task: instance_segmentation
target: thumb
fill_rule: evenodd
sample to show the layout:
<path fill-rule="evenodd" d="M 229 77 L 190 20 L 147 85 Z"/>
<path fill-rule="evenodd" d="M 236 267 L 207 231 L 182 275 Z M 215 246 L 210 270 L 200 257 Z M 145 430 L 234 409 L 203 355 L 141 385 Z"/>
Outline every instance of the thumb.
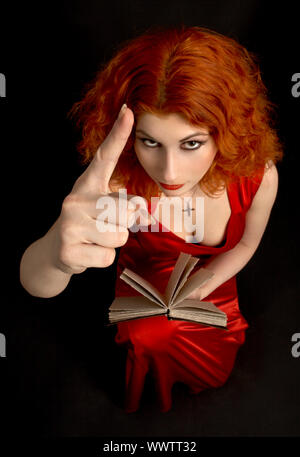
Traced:
<path fill-rule="evenodd" d="M 187 296 L 186 299 L 193 299 L 202 301 L 201 300 L 201 290 L 202 289 L 198 288 L 196 289 Z"/>
<path fill-rule="evenodd" d="M 143 208 L 140 210 L 141 216 L 141 224 L 147 226 L 156 222 L 154 218 L 148 211 Z"/>
<path fill-rule="evenodd" d="M 136 211 L 130 214 L 128 222 L 128 227 L 132 227 L 133 226 L 137 227 L 142 226 L 148 226 L 156 223 L 156 221 L 152 215 L 144 208 L 140 208 Z M 129 209 L 130 207 L 130 202 L 129 204 Z"/>

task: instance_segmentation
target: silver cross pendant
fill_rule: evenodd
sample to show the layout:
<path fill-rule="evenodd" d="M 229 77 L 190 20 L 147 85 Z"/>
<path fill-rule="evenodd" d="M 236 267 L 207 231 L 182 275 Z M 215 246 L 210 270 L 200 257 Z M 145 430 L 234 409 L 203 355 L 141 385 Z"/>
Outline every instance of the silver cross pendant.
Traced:
<path fill-rule="evenodd" d="M 186 212 L 187 211 L 188 212 L 188 216 L 192 215 L 191 214 L 191 211 L 195 210 L 195 208 L 191 208 L 188 202 L 188 206 L 187 209 L 184 209 L 181 211 Z"/>

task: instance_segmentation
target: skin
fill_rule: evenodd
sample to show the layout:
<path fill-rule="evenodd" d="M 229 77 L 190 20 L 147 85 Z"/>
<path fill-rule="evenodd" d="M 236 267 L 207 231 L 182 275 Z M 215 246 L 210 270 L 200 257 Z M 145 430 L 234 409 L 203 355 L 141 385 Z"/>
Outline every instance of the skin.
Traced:
<path fill-rule="evenodd" d="M 275 166 L 271 160 L 266 166 L 263 178 L 259 187 L 252 201 L 252 203 L 246 215 L 245 228 L 242 238 L 233 249 L 218 255 L 212 256 L 205 267 L 214 273 L 214 277 L 201 288 L 194 291 L 188 298 L 197 298 L 202 300 L 219 286 L 236 274 L 246 265 L 253 255 L 259 245 L 268 222 L 278 189 L 278 174 Z"/>
<path fill-rule="evenodd" d="M 114 124 L 110 133 L 98 149 L 93 160 L 82 175 L 76 181 L 71 192 L 63 201 L 60 215 L 53 225 L 45 235 L 30 245 L 23 254 L 20 266 L 20 282 L 31 295 L 41 297 L 52 297 L 62 292 L 66 287 L 72 275 L 83 272 L 90 267 L 104 268 L 112 264 L 115 258 L 115 248 L 122 246 L 127 242 L 129 222 L 132 211 L 129 206 L 125 207 L 126 217 L 119 220 L 117 211 L 114 219 L 110 221 L 112 231 L 101 232 L 97 229 L 96 221 L 99 216 L 97 205 L 99 198 L 109 196 L 115 200 L 117 207 L 120 203 L 118 195 L 112 187 L 110 180 L 112 174 L 133 127 L 134 117 L 132 110 L 125 107 Z M 216 146 L 209 135 L 189 138 L 190 143 L 179 141 L 198 130 L 187 123 L 184 118 L 176 114 L 171 114 L 162 118 L 147 114 L 139 117 L 136 130 L 141 129 L 154 136 L 149 140 L 156 140 L 157 144 L 147 140 L 146 145 L 157 146 L 150 149 L 138 138 L 145 135 L 136 134 L 135 149 L 141 164 L 147 172 L 157 183 L 161 181 L 168 184 L 183 183 L 184 187 L 175 191 L 162 190 L 166 196 L 187 196 L 192 194 L 196 185 L 210 167 L 216 153 Z M 269 162 L 259 188 L 247 213 L 245 230 L 241 241 L 231 250 L 211 258 L 206 266 L 215 276 L 202 287 L 192 293 L 189 298 L 202 299 L 220 285 L 241 270 L 250 259 L 257 248 L 266 227 L 277 192 L 278 178 L 276 167 Z M 195 147 L 194 140 L 207 142 L 191 152 L 185 148 Z M 190 160 L 191 154 L 197 159 L 197 166 Z M 144 224 L 152 222 L 150 218 Z M 202 128 L 202 133 L 209 133 Z"/>
<path fill-rule="evenodd" d="M 111 176 L 132 129 L 134 119 L 132 111 L 125 107 L 114 124 L 110 133 L 98 149 L 92 161 L 84 172 L 76 181 L 70 194 L 66 196 L 62 204 L 60 216 L 45 235 L 30 245 L 23 254 L 20 265 L 20 281 L 24 288 L 33 296 L 48 298 L 59 294 L 65 289 L 72 275 L 83 272 L 90 267 L 106 268 L 114 262 L 116 252 L 115 248 L 124 245 L 128 238 L 129 233 L 128 228 L 131 211 L 129 207 L 125 207 L 126 216 L 119 222 L 117 209 L 114 219 L 110 223 L 112 231 L 101 232 L 97 229 L 96 222 L 99 212 L 95 207 L 100 196 L 109 196 L 115 200 L 118 209 L 119 201 L 118 196 L 113 192 L 109 184 Z"/>
<path fill-rule="evenodd" d="M 156 183 L 165 196 L 188 196 L 193 194 L 199 188 L 198 184 L 210 167 L 217 152 L 217 147 L 213 139 L 207 129 L 194 127 L 188 123 L 182 115 L 173 113 L 165 116 L 158 116 L 147 113 L 139 116 L 136 128 L 135 151 L 139 161 L 142 166 L 148 174 Z M 160 185 L 160 182 L 167 184 L 185 184 L 182 188 L 174 190 L 167 190 Z M 191 137 L 186 140 L 181 141 L 187 137 Z"/>
<path fill-rule="evenodd" d="M 204 195 L 197 185 L 210 167 L 217 151 L 217 147 L 213 139 L 203 127 L 196 128 L 188 123 L 182 115 L 172 113 L 166 116 L 156 116 L 147 113 L 140 116 L 137 123 L 136 131 L 135 150 L 140 163 L 148 174 L 158 185 L 166 197 L 192 195 L 196 188 L 198 195 Z M 247 264 L 257 249 L 267 225 L 276 196 L 278 187 L 278 174 L 275 165 L 270 161 L 266 166 L 263 178 L 246 216 L 246 223 L 244 233 L 239 243 L 232 250 L 211 257 L 205 267 L 214 273 L 214 277 L 202 287 L 195 290 L 187 298 L 203 299 L 219 286 L 236 274 Z M 207 218 L 206 231 L 211 232 L 215 235 L 215 240 L 223 237 L 230 214 L 230 209 L 228 215 L 228 200 L 223 196 L 216 200 L 205 197 Z M 185 184 L 182 188 L 175 190 L 167 190 L 160 186 L 159 182 L 170 184 Z M 187 143 L 180 140 L 196 132 L 202 132 L 203 134 L 190 137 Z"/>

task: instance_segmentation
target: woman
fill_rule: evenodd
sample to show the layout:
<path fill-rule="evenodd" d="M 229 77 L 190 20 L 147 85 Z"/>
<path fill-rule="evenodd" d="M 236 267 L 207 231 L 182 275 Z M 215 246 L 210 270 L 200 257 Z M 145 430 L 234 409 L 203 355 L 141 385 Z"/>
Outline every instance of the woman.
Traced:
<path fill-rule="evenodd" d="M 205 299 L 214 303 L 227 314 L 228 330 L 160 316 L 117 323 L 116 343 L 128 347 L 126 367 L 126 412 L 138 410 L 147 372 L 154 376 L 162 412 L 170 410 L 172 385 L 177 382 L 188 384 L 190 393 L 197 393 L 204 389 L 223 385 L 232 371 L 237 351 L 244 341 L 247 324 L 239 309 L 235 275 L 248 263 L 257 248 L 266 227 L 277 192 L 278 178 L 275 163 L 282 158 L 282 150 L 272 123 L 272 106 L 267 97 L 255 59 L 236 41 L 207 29 L 181 26 L 176 28 L 154 30 L 125 43 L 99 72 L 82 99 L 71 111 L 84 131 L 79 147 L 84 163 L 90 163 L 63 203 L 61 214 L 48 233 L 25 251 L 21 263 L 21 282 L 30 294 L 49 298 L 63 291 L 73 274 L 79 273 L 90 267 L 105 267 L 114 263 L 115 247 L 121 246 L 115 296 L 130 296 L 138 294 L 118 277 L 125 266 L 137 272 L 163 292 L 180 252 L 186 252 L 200 258 L 196 268 L 205 267 L 215 275 L 202 287 L 193 292 L 188 298 Z M 99 197 L 110 196 L 119 204 L 119 189 L 126 189 L 129 194 L 142 196 L 147 200 L 154 219 L 140 220 L 140 230 L 131 232 L 129 223 L 132 207 L 126 206 L 126 217 L 111 219 L 107 222 L 99 214 Z M 181 217 L 184 223 L 186 211 L 192 214 L 193 224 L 203 223 L 203 237 L 196 231 L 191 233 L 183 223 L 178 230 L 178 214 L 166 224 L 161 215 L 172 196 L 182 203 Z M 200 197 L 204 203 L 204 219 L 197 219 L 197 203 Z M 159 197 L 159 210 L 149 204 L 152 196 Z M 103 226 L 111 227 L 111 231 L 98 230 L 96 226 L 100 219 Z M 117 120 L 112 123 L 124 102 Z"/>

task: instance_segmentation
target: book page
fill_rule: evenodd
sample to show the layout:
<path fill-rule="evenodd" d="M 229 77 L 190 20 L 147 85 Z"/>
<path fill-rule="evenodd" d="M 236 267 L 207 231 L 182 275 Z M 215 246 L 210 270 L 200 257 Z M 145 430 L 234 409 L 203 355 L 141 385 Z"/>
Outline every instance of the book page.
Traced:
<path fill-rule="evenodd" d="M 128 321 L 136 319 L 145 318 L 153 316 L 159 316 L 167 313 L 167 308 L 162 306 L 161 304 L 158 305 L 144 296 L 134 296 L 130 297 L 125 296 L 117 297 L 115 299 L 109 308 L 108 318 L 110 323 L 105 325 L 112 325 L 121 322 Z"/>
<path fill-rule="evenodd" d="M 165 292 L 164 298 L 167 305 L 170 303 L 171 299 L 182 274 L 186 267 L 191 257 L 191 255 L 186 253 L 181 252 L 177 260 L 173 270 L 170 276 Z"/>
<path fill-rule="evenodd" d="M 185 283 L 181 290 L 176 297 L 176 298 L 170 306 L 171 307 L 172 307 L 176 304 L 182 301 L 194 290 L 199 287 L 203 285 L 210 279 L 214 276 L 214 273 L 204 268 L 200 268 L 200 269 L 189 277 Z"/>
<path fill-rule="evenodd" d="M 172 309 L 180 309 L 185 310 L 183 309 L 191 308 L 198 309 L 202 311 L 215 314 L 223 315 L 227 315 L 215 305 L 211 302 L 207 302 L 194 299 L 186 299 L 174 305 L 173 305 Z"/>
<path fill-rule="evenodd" d="M 188 261 L 184 269 L 181 273 L 177 271 L 177 277 L 175 277 L 174 281 L 174 285 L 170 283 L 170 287 L 168 291 L 168 296 L 169 297 L 165 296 L 165 300 L 168 304 L 169 307 L 174 301 L 176 297 L 182 288 L 186 281 L 188 276 L 193 269 L 196 264 L 198 263 L 199 259 L 194 257 L 191 257 Z M 167 285 L 169 286 L 170 281 Z M 176 279 L 176 284 L 175 282 Z"/>
<path fill-rule="evenodd" d="M 184 310 L 177 309 L 173 309 L 170 313 L 170 319 L 177 319 L 185 321 L 189 321 L 195 324 L 196 323 L 217 327 L 219 327 L 225 330 L 227 329 L 227 316 L 214 313 L 200 312 L 192 308 L 188 308 Z"/>
<path fill-rule="evenodd" d="M 164 299 L 161 293 L 153 286 L 146 280 L 140 276 L 129 269 L 125 268 L 120 276 L 121 280 L 122 279 L 132 287 L 145 296 L 156 303 L 166 307 L 166 304 L 164 303 Z"/>
<path fill-rule="evenodd" d="M 110 311 L 132 311 L 144 313 L 145 311 L 149 312 L 153 310 L 157 311 L 158 307 L 162 307 L 161 303 L 156 304 L 152 301 L 145 297 L 141 296 L 133 296 L 129 297 L 125 296 L 116 297 L 112 303 L 109 308 Z"/>

